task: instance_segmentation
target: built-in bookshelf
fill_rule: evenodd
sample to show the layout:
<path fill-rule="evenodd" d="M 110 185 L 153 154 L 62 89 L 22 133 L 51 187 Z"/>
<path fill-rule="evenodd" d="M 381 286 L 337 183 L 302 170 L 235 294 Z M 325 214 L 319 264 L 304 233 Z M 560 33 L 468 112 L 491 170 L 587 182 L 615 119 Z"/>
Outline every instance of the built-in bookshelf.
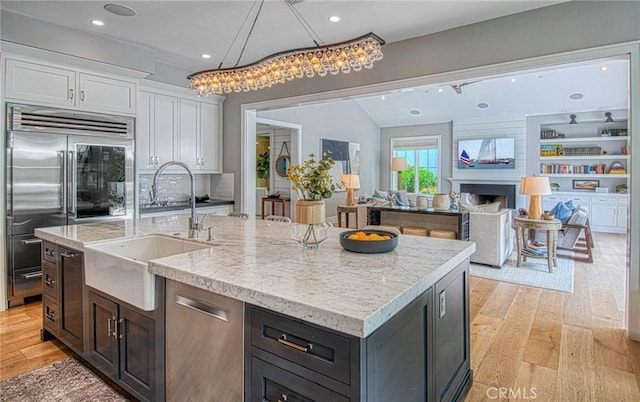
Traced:
<path fill-rule="evenodd" d="M 559 187 L 567 191 L 577 190 L 596 191 L 615 193 L 621 193 L 626 192 L 629 177 L 628 170 L 629 155 L 628 150 L 630 134 L 627 128 L 627 120 L 617 120 L 613 122 L 607 122 L 603 120 L 582 122 L 577 124 L 559 123 L 540 124 L 540 143 L 539 171 L 540 175 L 548 176 L 555 187 Z"/>

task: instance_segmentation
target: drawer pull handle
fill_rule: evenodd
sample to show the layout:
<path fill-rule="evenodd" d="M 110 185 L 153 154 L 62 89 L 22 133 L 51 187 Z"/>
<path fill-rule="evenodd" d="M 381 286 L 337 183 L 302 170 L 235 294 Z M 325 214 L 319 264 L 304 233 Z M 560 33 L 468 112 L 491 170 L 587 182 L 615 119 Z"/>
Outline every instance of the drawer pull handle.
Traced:
<path fill-rule="evenodd" d="M 36 271 L 38 272 L 34 272 L 23 274 L 22 277 L 24 280 L 28 280 L 42 277 L 42 271 Z"/>
<path fill-rule="evenodd" d="M 40 244 L 42 243 L 42 239 L 31 239 L 29 240 L 23 240 L 22 243 L 24 245 Z"/>
<path fill-rule="evenodd" d="M 55 280 L 47 275 L 47 276 L 44 281 L 45 285 L 50 287 L 54 287 L 55 284 Z"/>
<path fill-rule="evenodd" d="M 308 348 L 297 344 L 290 341 L 286 340 L 286 335 L 282 334 L 282 338 L 278 338 L 278 343 L 280 343 L 284 345 L 305 353 L 308 352 Z"/>
<path fill-rule="evenodd" d="M 45 255 L 53 257 L 54 255 L 55 257 L 55 253 L 54 250 L 49 248 L 45 248 Z"/>
<path fill-rule="evenodd" d="M 55 312 L 51 311 L 47 311 L 46 314 L 46 316 L 49 320 L 54 321 L 55 321 Z"/>
<path fill-rule="evenodd" d="M 66 251 L 61 253 L 61 256 L 67 258 L 73 258 L 77 256 L 77 254 L 72 252 L 66 252 Z"/>
<path fill-rule="evenodd" d="M 196 311 L 210 316 L 221 320 L 225 322 L 229 322 L 228 316 L 227 312 L 223 310 L 189 298 L 178 295 L 176 295 L 175 300 L 176 304 L 178 304 Z"/>
<path fill-rule="evenodd" d="M 281 398 L 278 399 L 278 402 L 287 402 L 288 400 L 288 398 L 286 394 L 281 394 Z"/>

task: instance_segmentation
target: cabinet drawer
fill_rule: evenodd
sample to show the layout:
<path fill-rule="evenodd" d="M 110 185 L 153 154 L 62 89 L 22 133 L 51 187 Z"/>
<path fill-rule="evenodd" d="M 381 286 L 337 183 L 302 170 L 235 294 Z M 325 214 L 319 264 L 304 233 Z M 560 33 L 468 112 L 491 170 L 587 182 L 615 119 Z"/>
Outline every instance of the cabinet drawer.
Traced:
<path fill-rule="evenodd" d="M 616 205 L 616 198 L 612 197 L 605 197 L 593 196 L 591 198 L 591 202 L 594 204 Z"/>
<path fill-rule="evenodd" d="M 568 197 L 568 199 L 574 200 L 573 201 L 574 206 L 581 205 L 588 205 L 589 201 L 590 201 L 590 197 L 586 196 L 576 196 L 572 197 Z"/>
<path fill-rule="evenodd" d="M 552 195 L 548 196 L 545 196 L 543 199 L 545 203 L 553 203 L 553 205 L 557 204 L 559 202 L 563 202 L 564 200 L 563 196 L 561 195 Z"/>
<path fill-rule="evenodd" d="M 46 295 L 43 298 L 43 323 L 46 328 L 55 335 L 59 335 L 59 316 L 60 318 L 58 303 Z"/>
<path fill-rule="evenodd" d="M 629 198 L 627 197 L 621 197 L 619 198 L 618 199 L 618 205 L 628 205 L 629 203 Z"/>
<path fill-rule="evenodd" d="M 42 259 L 49 262 L 53 264 L 57 264 L 57 260 L 58 252 L 57 245 L 47 242 L 43 242 L 42 251 Z"/>
<path fill-rule="evenodd" d="M 351 399 L 336 393 L 313 382 L 265 362 L 253 356 L 251 362 L 251 396 L 250 401 L 271 402 L 291 401 L 320 402 L 330 401 L 335 402 L 347 402 Z"/>
<path fill-rule="evenodd" d="M 347 384 L 351 384 L 350 371 L 351 347 L 349 339 L 289 318 L 267 312 L 257 308 L 251 308 L 251 343 L 255 346 L 317 372 Z"/>
<path fill-rule="evenodd" d="M 48 262 L 43 261 L 42 268 L 42 286 L 44 294 L 52 299 L 57 301 L 58 296 L 58 274 L 57 267 Z"/>

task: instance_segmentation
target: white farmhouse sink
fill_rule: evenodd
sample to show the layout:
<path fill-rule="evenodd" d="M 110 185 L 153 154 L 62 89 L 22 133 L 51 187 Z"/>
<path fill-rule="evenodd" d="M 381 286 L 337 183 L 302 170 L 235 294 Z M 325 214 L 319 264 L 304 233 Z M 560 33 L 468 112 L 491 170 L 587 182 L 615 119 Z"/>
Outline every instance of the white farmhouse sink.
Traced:
<path fill-rule="evenodd" d="M 85 281 L 87 285 L 99 290 L 146 311 L 150 311 L 156 309 L 155 284 L 155 276 L 148 271 L 148 261 L 155 259 L 208 248 L 212 246 L 174 238 L 155 235 L 143 237 L 110 241 L 92 245 L 85 245 Z"/>

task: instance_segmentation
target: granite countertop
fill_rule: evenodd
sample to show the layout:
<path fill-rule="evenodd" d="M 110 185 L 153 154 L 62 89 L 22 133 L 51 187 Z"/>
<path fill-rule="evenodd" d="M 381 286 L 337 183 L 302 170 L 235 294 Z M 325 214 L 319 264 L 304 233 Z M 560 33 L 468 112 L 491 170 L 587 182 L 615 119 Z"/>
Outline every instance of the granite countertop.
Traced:
<path fill-rule="evenodd" d="M 171 202 L 165 205 L 153 204 L 140 204 L 140 214 L 181 210 L 187 209 L 191 208 L 191 201 L 174 201 L 176 202 Z M 210 199 L 203 202 L 196 202 L 196 208 L 211 207 L 223 205 L 233 205 L 235 201 L 231 200 L 226 200 Z"/>
<path fill-rule="evenodd" d="M 206 243 L 213 245 L 208 249 L 157 259 L 149 263 L 150 271 L 158 275 L 240 300 L 342 332 L 363 338 L 367 336 L 472 254 L 476 244 L 471 242 L 401 235 L 396 250 L 381 254 L 359 254 L 344 250 L 339 243 L 339 233 L 347 229 L 330 228 L 328 239 L 317 249 L 303 249 L 291 238 L 289 224 L 254 219 L 246 220 L 222 216 L 209 216 L 207 223 L 214 227 L 215 240 Z M 159 234 L 186 238 L 188 217 L 184 215 L 35 229 L 35 234 L 40 238 L 82 251 L 85 244 L 113 239 Z"/>

